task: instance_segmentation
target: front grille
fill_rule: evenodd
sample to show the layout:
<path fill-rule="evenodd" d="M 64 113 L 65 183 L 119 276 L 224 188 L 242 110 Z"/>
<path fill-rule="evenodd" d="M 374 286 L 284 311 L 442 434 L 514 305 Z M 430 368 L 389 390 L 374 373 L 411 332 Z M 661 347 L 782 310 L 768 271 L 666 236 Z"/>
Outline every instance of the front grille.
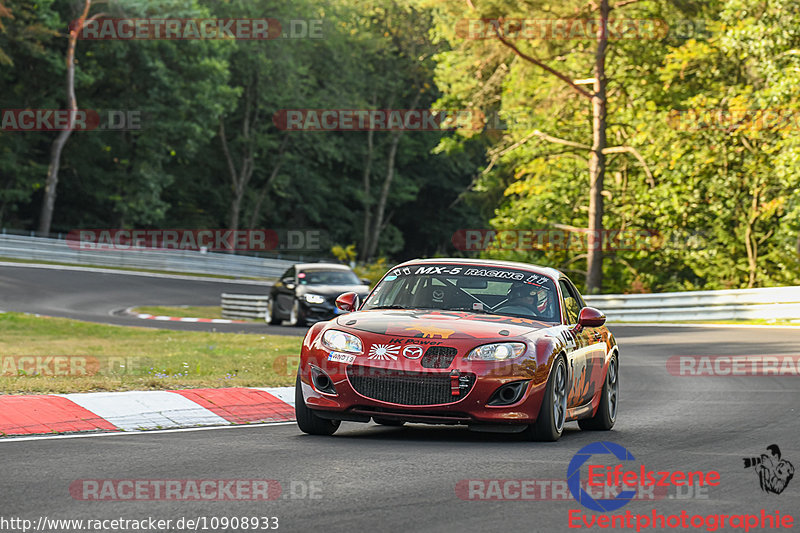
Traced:
<path fill-rule="evenodd" d="M 457 349 L 455 348 L 442 346 L 431 346 L 426 352 L 421 361 L 421 365 L 426 368 L 441 369 L 448 368 L 457 354 Z"/>
<path fill-rule="evenodd" d="M 474 374 L 458 374 L 458 395 L 452 395 L 452 382 L 450 373 L 432 373 L 374 368 L 355 365 L 350 365 L 347 370 L 349 380 L 354 389 L 360 394 L 371 399 L 403 405 L 435 405 L 453 403 L 463 398 L 471 389 L 476 379 Z"/>

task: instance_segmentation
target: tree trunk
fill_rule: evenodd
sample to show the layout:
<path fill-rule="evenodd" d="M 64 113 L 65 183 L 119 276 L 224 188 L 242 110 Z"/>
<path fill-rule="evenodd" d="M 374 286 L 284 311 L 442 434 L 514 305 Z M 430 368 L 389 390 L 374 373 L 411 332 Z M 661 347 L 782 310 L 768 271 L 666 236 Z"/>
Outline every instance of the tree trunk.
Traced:
<path fill-rule="evenodd" d="M 748 263 L 748 283 L 747 288 L 754 288 L 757 280 L 757 269 L 758 243 L 754 235 L 754 226 L 758 218 L 758 207 L 761 189 L 757 187 L 752 193 L 750 210 L 746 224 L 744 237 Z"/>
<path fill-rule="evenodd" d="M 363 242 L 361 247 L 360 258 L 361 261 L 367 261 L 371 243 L 370 236 L 371 232 L 372 216 L 371 175 L 371 170 L 373 159 L 374 141 L 374 130 L 370 128 L 367 133 L 367 151 L 363 176 L 364 211 L 363 238 Z"/>
<path fill-rule="evenodd" d="M 604 200 L 602 193 L 604 189 L 605 157 L 603 151 L 607 146 L 606 131 L 606 93 L 605 62 L 607 43 L 607 25 L 609 14 L 608 0 L 600 0 L 601 22 L 597 31 L 597 46 L 594 73 L 594 94 L 592 98 L 592 131 L 593 139 L 589 163 L 590 185 L 589 220 L 588 226 L 590 238 L 594 238 L 594 243 L 588 248 L 586 292 L 590 294 L 600 292 L 602 288 L 603 238 L 604 228 L 603 224 Z"/>
<path fill-rule="evenodd" d="M 383 228 L 385 210 L 395 173 L 395 163 L 399 142 L 405 130 L 401 129 L 392 133 L 389 152 L 387 160 L 387 169 L 375 213 L 373 218 L 368 250 L 366 254 L 366 259 L 371 260 L 377 251 L 378 241 Z M 409 109 L 416 109 L 422 94 L 418 90 Z"/>
<path fill-rule="evenodd" d="M 395 162 L 398 145 L 403 133 L 402 130 L 392 134 L 389 153 L 387 160 L 387 171 L 381 191 L 372 225 L 369 241 L 369 245 L 366 256 L 367 260 L 372 259 L 377 250 L 378 241 L 381 233 L 385 210 L 388 196 L 395 173 Z"/>
<path fill-rule="evenodd" d="M 267 179 L 259 194 L 251 215 L 249 227 L 250 229 L 254 229 L 259 222 L 260 214 L 260 209 L 272 183 L 277 176 L 283 164 L 283 155 L 289 140 L 289 136 L 287 134 L 282 141 L 277 154 L 275 163 L 269 177 Z"/>
<path fill-rule="evenodd" d="M 66 60 L 67 72 L 66 86 L 67 92 L 67 104 L 70 114 L 67 127 L 59 133 L 54 142 L 51 149 L 43 200 L 40 213 L 38 233 L 46 236 L 50 232 L 59 176 L 60 160 L 63 149 L 74 128 L 75 116 L 78 109 L 74 86 L 74 78 L 75 70 L 74 59 L 77 40 L 79 34 L 83 27 L 91 7 L 92 0 L 85 0 L 83 11 L 79 19 L 79 23 L 70 31 Z"/>
<path fill-rule="evenodd" d="M 255 156 L 253 146 L 252 132 L 256 129 L 258 122 L 257 83 L 255 77 L 245 89 L 245 104 L 242 127 L 241 165 L 238 172 L 228 144 L 223 116 L 219 118 L 219 136 L 231 180 L 231 191 L 232 195 L 229 216 L 229 230 L 236 232 L 239 229 L 242 201 L 254 171 Z M 233 243 L 229 243 L 231 253 L 235 253 Z"/>
<path fill-rule="evenodd" d="M 220 117 L 219 134 L 221 142 L 231 178 L 231 189 L 232 195 L 229 216 L 229 230 L 234 231 L 239 230 L 239 224 L 242 200 L 248 183 L 254 171 L 254 158 L 249 147 L 249 120 L 245 118 L 245 124 L 243 131 L 245 141 L 244 143 L 241 167 L 238 173 L 228 146 L 224 124 L 224 117 Z M 230 253 L 235 253 L 232 242 L 229 241 Z"/>

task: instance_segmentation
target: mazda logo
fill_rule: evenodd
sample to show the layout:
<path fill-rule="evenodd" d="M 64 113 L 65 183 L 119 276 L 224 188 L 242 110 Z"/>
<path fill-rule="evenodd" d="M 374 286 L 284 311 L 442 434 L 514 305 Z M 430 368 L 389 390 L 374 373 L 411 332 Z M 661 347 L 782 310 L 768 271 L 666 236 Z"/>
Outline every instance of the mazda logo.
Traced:
<path fill-rule="evenodd" d="M 402 352 L 403 356 L 409 359 L 418 359 L 422 356 L 424 351 L 422 346 L 416 345 L 409 345 L 404 347 Z"/>

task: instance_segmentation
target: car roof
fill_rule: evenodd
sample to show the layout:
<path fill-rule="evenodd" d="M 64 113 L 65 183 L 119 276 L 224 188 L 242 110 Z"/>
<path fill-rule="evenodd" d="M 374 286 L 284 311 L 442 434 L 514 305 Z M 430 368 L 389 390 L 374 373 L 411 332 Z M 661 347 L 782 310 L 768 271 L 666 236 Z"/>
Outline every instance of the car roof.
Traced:
<path fill-rule="evenodd" d="M 520 269 L 530 271 L 548 276 L 557 280 L 564 275 L 556 269 L 549 267 L 545 267 L 528 263 L 509 261 L 480 259 L 462 258 L 432 258 L 430 259 L 414 259 L 395 266 L 394 268 L 411 265 L 431 263 L 438 264 L 446 263 L 453 264 L 469 264 L 478 266 L 497 267 L 504 267 Z"/>
<path fill-rule="evenodd" d="M 318 269 L 327 270 L 340 270 L 349 271 L 351 270 L 349 266 L 336 263 L 298 263 L 293 266 L 298 270 L 314 270 Z"/>

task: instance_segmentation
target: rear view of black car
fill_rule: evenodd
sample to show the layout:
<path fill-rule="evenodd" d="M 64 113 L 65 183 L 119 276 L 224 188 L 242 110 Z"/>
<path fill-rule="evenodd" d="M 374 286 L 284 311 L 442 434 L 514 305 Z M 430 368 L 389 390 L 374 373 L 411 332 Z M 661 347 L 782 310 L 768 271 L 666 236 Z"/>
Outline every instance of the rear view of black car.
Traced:
<path fill-rule="evenodd" d="M 355 292 L 363 299 L 369 294 L 368 280 L 359 279 L 353 271 L 345 265 L 329 263 L 307 263 L 294 265 L 286 271 L 270 290 L 265 320 L 270 324 L 279 325 L 285 320 L 290 325 L 302 326 L 310 322 L 327 320 L 342 312 L 335 307 L 335 299 L 344 292 Z"/>

